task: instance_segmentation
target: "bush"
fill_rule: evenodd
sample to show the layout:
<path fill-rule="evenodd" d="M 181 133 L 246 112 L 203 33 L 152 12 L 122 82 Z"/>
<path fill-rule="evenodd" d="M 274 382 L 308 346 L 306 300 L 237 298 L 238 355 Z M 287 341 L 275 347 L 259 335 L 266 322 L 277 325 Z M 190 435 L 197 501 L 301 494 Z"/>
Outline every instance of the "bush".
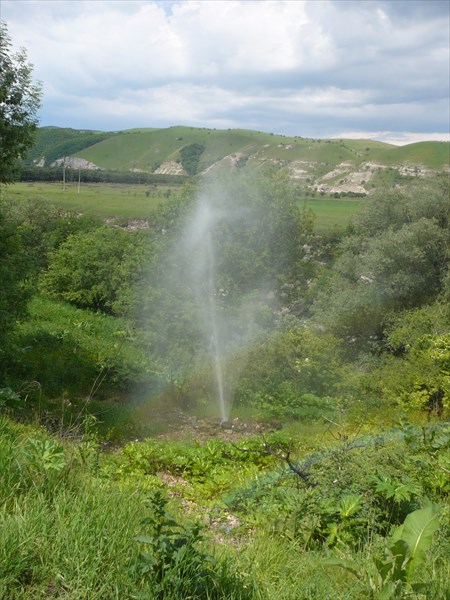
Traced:
<path fill-rule="evenodd" d="M 41 289 L 48 295 L 71 303 L 78 307 L 101 311 L 110 314 L 122 314 L 126 309 L 126 301 L 142 262 L 146 247 L 144 236 L 105 226 L 97 229 L 72 235 L 56 250 L 51 254 L 48 268 L 41 279 Z"/>
<path fill-rule="evenodd" d="M 148 383 L 155 380 L 146 354 L 141 348 L 129 323 L 125 320 L 74 308 L 70 305 L 36 297 L 29 306 L 29 319 L 21 323 L 17 331 L 15 339 L 16 345 L 23 350 L 16 355 L 10 369 L 16 380 L 27 381 L 39 381 L 41 389 L 47 397 L 56 397 L 64 394 L 69 397 L 94 396 L 103 397 L 108 394 L 116 394 L 144 382 Z"/>

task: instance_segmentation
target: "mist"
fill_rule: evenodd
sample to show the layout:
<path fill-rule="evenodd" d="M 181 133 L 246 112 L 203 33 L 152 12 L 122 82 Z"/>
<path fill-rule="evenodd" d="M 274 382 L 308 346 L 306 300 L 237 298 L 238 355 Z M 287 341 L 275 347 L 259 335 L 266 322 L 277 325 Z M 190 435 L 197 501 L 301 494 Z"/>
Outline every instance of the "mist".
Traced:
<path fill-rule="evenodd" d="M 146 304 L 151 305 L 152 317 L 147 323 L 148 334 L 152 340 L 152 360 L 161 363 L 167 380 L 175 382 L 179 390 L 189 380 L 196 402 L 209 403 L 216 417 L 223 421 L 229 420 L 233 403 L 234 392 L 245 363 L 245 353 L 256 341 L 265 338 L 275 326 L 280 310 L 280 286 L 293 276 L 292 265 L 294 251 L 298 249 L 298 223 L 286 205 L 293 207 L 292 198 L 286 191 L 283 182 L 239 173 L 229 177 L 209 178 L 185 198 L 170 229 L 163 232 L 168 239 L 156 261 L 159 265 L 150 278 L 151 292 Z M 199 383 L 191 384 L 197 378 Z"/>

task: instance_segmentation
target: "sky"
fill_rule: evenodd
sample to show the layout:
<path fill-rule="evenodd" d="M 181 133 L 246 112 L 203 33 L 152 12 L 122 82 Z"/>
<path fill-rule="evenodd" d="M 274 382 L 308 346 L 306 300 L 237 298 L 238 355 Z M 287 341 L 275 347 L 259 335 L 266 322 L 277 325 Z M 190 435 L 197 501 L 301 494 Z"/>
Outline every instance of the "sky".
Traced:
<path fill-rule="evenodd" d="M 0 18 L 5 21 L 15 49 L 26 47 L 35 77 L 43 83 L 43 103 L 39 114 L 41 127 L 46 125 L 112 131 L 142 127 L 165 127 L 181 125 L 222 129 L 243 128 L 301 137 L 344 137 L 371 138 L 398 144 L 431 139 L 449 140 L 450 120 L 449 82 L 450 70 L 450 0 L 165 0 L 0 0 Z"/>

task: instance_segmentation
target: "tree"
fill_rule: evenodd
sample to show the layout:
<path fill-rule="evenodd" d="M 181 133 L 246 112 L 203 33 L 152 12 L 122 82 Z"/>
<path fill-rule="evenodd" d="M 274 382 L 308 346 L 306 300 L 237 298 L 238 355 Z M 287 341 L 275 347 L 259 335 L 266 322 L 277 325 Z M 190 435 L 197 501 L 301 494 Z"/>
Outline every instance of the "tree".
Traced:
<path fill-rule="evenodd" d="M 145 262 L 148 242 L 145 232 L 130 233 L 118 228 L 103 226 L 92 230 L 84 231 L 69 236 L 49 257 L 49 266 L 42 276 L 41 285 L 44 292 L 50 296 L 70 303 L 80 308 L 85 308 L 110 314 L 122 314 L 126 311 L 136 278 Z"/>
<path fill-rule="evenodd" d="M 373 337 L 381 338 L 389 315 L 424 305 L 433 301 L 446 290 L 446 276 L 448 268 L 449 226 L 449 193 L 447 180 L 439 180 L 415 184 L 407 190 L 381 191 L 370 198 L 354 224 L 353 233 L 342 242 L 340 249 L 341 253 L 318 293 L 314 308 L 318 322 L 338 336 L 366 339 Z"/>
<path fill-rule="evenodd" d="M 33 133 L 36 127 L 36 113 L 40 103 L 41 88 L 39 84 L 34 84 L 31 78 L 32 68 L 27 62 L 26 53 L 23 49 L 16 54 L 11 54 L 11 41 L 8 35 L 6 25 L 0 21 L 0 184 L 9 182 L 13 179 L 16 162 L 31 145 L 33 141 Z M 29 295 L 29 290 L 26 281 L 29 270 L 29 262 L 24 252 L 23 236 L 18 222 L 6 213 L 4 205 L 0 200 L 0 372 L 2 376 L 7 367 L 5 357 L 10 348 L 9 336 L 14 327 L 16 319 L 24 309 Z"/>
<path fill-rule="evenodd" d="M 37 123 L 37 118 L 36 114 L 40 106 L 41 92 L 41 85 L 32 81 L 32 66 L 28 63 L 26 51 L 22 49 L 16 53 L 11 52 L 11 40 L 8 34 L 6 24 L 1 21 L 0 26 L 0 183 L 7 183 L 13 181 L 18 157 L 22 158 L 33 142 Z"/>
<path fill-rule="evenodd" d="M 180 157 L 181 163 L 184 169 L 188 174 L 193 176 L 197 174 L 199 166 L 200 158 L 206 148 L 201 144 L 195 143 L 183 147 L 180 151 Z"/>

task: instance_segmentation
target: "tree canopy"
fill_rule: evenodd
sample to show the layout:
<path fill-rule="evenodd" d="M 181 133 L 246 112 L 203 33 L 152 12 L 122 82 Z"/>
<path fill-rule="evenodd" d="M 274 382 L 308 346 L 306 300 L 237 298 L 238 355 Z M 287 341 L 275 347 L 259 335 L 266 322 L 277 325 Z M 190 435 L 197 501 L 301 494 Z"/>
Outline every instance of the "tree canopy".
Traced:
<path fill-rule="evenodd" d="M 353 233 L 344 239 L 340 248 L 340 254 L 326 280 L 319 284 L 320 289 L 315 306 L 317 320 L 323 324 L 332 332 L 339 335 L 360 337 L 381 336 L 388 316 L 398 311 L 422 306 L 444 291 L 448 264 L 449 231 L 448 224 L 449 207 L 448 182 L 443 180 L 432 183 L 420 183 L 405 190 L 383 191 L 372 196 L 355 222 Z"/>
<path fill-rule="evenodd" d="M 8 183 L 14 179 L 17 158 L 22 158 L 33 142 L 34 134 L 37 124 L 37 112 L 40 106 L 41 90 L 41 85 L 32 80 L 32 66 L 28 63 L 26 50 L 22 49 L 14 54 L 11 50 L 12 45 L 5 22 L 1 21 L 0 26 L 0 183 Z"/>

